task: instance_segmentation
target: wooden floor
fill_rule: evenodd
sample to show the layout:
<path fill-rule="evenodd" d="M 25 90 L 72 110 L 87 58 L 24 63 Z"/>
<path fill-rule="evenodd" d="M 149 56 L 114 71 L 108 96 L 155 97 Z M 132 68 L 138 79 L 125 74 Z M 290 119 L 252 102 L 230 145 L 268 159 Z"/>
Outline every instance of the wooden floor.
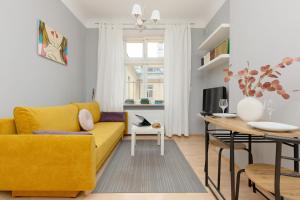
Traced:
<path fill-rule="evenodd" d="M 92 200 L 158 200 L 206 200 L 215 199 L 207 188 L 208 193 L 155 193 L 147 194 L 149 193 L 136 194 L 126 193 L 94 194 L 81 194 L 77 199 Z M 201 181 L 204 185 L 204 138 L 200 136 L 192 136 L 188 137 L 175 137 L 173 138 L 176 142 Z M 240 195 L 240 200 L 259 200 L 264 199 L 261 195 L 252 193 L 251 189 L 247 185 L 247 179 L 244 177 L 242 177 Z M 224 161 L 222 165 L 222 176 L 221 189 L 225 195 L 226 199 L 230 199 L 230 184 L 228 162 Z M 216 178 L 217 154 L 214 148 L 210 148 L 209 157 L 210 155 L 210 177 Z M 9 192 L 0 192 L 0 200 L 8 199 L 12 199 Z M 24 200 L 34 200 L 41 199 L 45 200 L 50 198 L 18 198 Z M 102 171 L 100 171 L 97 176 L 100 177 Z M 55 198 L 55 200 L 59 200 L 63 198 Z"/>

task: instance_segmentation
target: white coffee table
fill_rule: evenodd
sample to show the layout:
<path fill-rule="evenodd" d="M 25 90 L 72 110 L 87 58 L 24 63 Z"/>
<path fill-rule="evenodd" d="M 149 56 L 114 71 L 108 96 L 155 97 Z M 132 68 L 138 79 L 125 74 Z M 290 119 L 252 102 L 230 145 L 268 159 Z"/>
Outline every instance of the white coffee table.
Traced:
<path fill-rule="evenodd" d="M 135 125 L 132 125 L 131 132 L 131 156 L 134 156 L 135 152 L 136 139 L 136 135 L 141 134 L 145 135 L 143 134 L 150 135 L 157 134 L 157 144 L 161 146 L 160 147 L 161 152 L 160 152 L 163 157 L 164 153 L 164 127 L 162 124 L 161 128 L 152 128 L 152 126 L 143 127 L 139 127 Z"/>

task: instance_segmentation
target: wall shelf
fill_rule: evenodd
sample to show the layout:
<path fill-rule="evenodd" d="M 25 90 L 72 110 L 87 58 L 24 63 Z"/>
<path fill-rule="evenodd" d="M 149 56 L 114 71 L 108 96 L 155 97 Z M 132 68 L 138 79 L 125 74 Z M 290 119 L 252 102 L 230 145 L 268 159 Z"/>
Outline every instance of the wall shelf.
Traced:
<path fill-rule="evenodd" d="M 217 46 L 223 41 L 229 38 L 230 34 L 230 25 L 228 24 L 221 24 L 204 42 L 197 48 L 200 50 L 209 51 L 213 49 Z"/>
<path fill-rule="evenodd" d="M 210 61 L 206 64 L 198 68 L 198 70 L 210 69 L 218 66 L 221 67 L 219 66 L 224 66 L 229 65 L 230 55 L 228 54 L 223 54 L 221 55 L 220 55 L 216 58 Z"/>

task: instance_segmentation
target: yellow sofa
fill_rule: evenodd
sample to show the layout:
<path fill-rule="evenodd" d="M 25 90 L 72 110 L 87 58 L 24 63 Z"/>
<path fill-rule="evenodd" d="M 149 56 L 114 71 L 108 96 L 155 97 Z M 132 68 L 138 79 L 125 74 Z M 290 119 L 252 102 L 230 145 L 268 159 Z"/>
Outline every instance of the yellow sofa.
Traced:
<path fill-rule="evenodd" d="M 88 191 L 94 189 L 96 182 L 96 171 L 99 170 L 123 136 L 127 130 L 127 113 L 126 116 L 126 122 L 99 122 L 101 114 L 99 105 L 95 102 L 77 103 L 61 106 L 39 108 L 21 107 L 14 108 L 14 119 L 0 119 L 0 191 L 12 191 L 12 196 L 48 196 L 75 197 L 81 191 Z M 84 108 L 89 109 L 94 118 L 95 128 L 91 131 L 92 135 L 33 135 L 31 131 L 40 130 L 81 131 L 78 119 L 79 110 Z"/>

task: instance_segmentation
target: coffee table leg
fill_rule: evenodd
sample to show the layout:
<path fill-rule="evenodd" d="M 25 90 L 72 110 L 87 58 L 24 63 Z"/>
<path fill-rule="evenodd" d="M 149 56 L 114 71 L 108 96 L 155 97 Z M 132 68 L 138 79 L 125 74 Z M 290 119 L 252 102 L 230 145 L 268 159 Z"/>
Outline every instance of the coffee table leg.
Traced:
<path fill-rule="evenodd" d="M 131 156 L 134 156 L 135 146 L 135 133 L 133 130 L 131 137 Z"/>
<path fill-rule="evenodd" d="M 165 155 L 164 154 L 164 133 L 162 130 L 160 133 L 161 138 L 160 143 L 161 141 L 161 156 Z"/>
<path fill-rule="evenodd" d="M 160 143 L 160 132 L 158 132 L 157 135 L 157 145 L 160 145 L 161 141 Z"/>

